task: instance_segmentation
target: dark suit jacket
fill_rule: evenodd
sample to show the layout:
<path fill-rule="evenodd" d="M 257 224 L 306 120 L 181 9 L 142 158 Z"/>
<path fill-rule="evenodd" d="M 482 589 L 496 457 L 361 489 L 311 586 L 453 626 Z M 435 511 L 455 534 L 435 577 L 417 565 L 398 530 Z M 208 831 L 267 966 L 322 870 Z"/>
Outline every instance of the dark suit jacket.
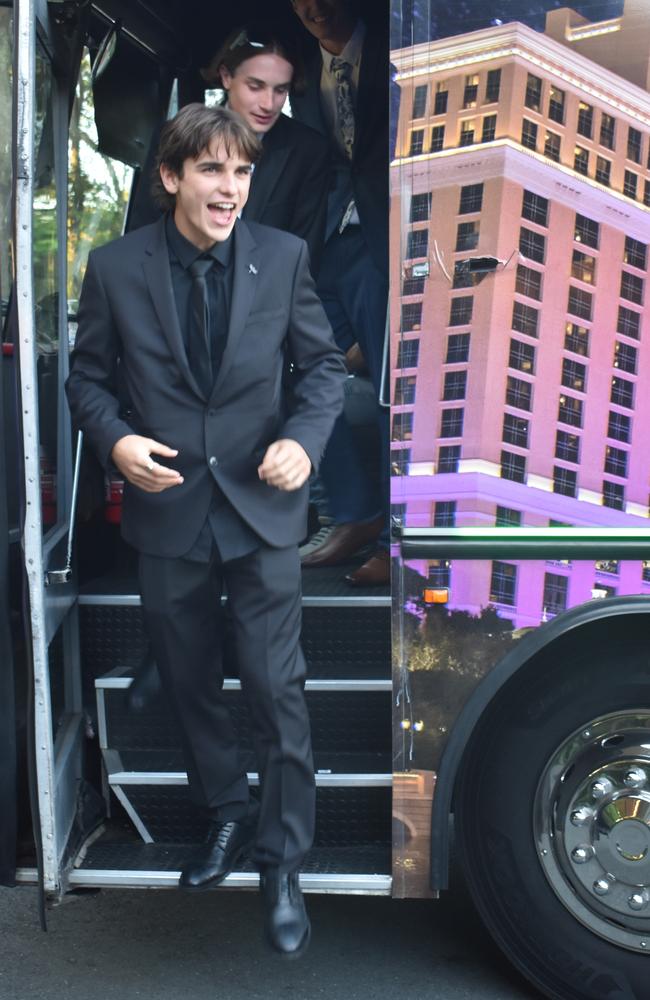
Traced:
<path fill-rule="evenodd" d="M 204 398 L 190 371 L 173 296 L 163 219 L 93 251 L 89 258 L 78 311 L 78 331 L 66 388 L 72 414 L 106 467 L 113 447 L 122 436 L 136 432 L 179 450 L 177 458 L 167 463 L 182 473 L 185 483 L 154 495 L 126 483 L 121 533 L 139 551 L 172 558 L 187 553 L 204 524 L 216 483 L 244 520 L 272 547 L 295 545 L 305 534 L 308 489 L 285 493 L 260 481 L 256 470 L 268 445 L 278 438 L 292 438 L 302 444 L 316 470 L 335 419 L 342 406 L 344 366 L 313 286 L 305 243 L 292 235 L 255 224 L 236 222 L 233 285 L 227 345 L 210 397 Z M 300 375 L 292 386 L 292 411 L 287 413 L 282 380 L 284 353 L 288 349 Z M 128 421 L 122 417 L 115 393 L 119 363 L 132 409 Z"/>
<path fill-rule="evenodd" d="M 317 273 L 324 240 L 330 172 L 330 153 L 328 141 L 316 131 L 289 117 L 282 115 L 264 138 L 262 156 L 253 173 L 249 198 L 243 213 L 244 220 L 258 222 L 290 232 L 306 241 L 309 249 L 312 273 Z"/>
<path fill-rule="evenodd" d="M 388 33 L 368 24 L 363 46 L 355 110 L 355 134 L 351 163 L 347 162 L 335 145 L 331 142 L 334 176 L 334 186 L 328 211 L 328 236 L 334 220 L 340 221 L 351 191 L 345 185 L 345 173 L 349 178 L 365 239 L 376 264 L 384 273 L 388 273 L 389 149 L 389 102 L 390 70 Z M 320 83 L 322 68 L 320 48 L 316 45 L 308 61 L 306 90 L 304 94 L 291 96 L 292 111 L 295 117 L 330 138 L 320 99 Z"/>

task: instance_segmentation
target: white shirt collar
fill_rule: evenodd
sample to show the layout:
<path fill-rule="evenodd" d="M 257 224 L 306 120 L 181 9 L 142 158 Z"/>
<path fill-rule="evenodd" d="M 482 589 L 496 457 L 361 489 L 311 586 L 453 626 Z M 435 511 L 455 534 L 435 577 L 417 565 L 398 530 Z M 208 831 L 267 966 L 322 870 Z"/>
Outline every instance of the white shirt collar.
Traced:
<path fill-rule="evenodd" d="M 331 62 L 333 58 L 338 58 L 348 63 L 354 67 L 358 66 L 361 60 L 363 43 L 366 32 L 366 27 L 363 21 L 359 19 L 351 36 L 341 53 L 337 56 L 323 48 L 323 45 L 319 45 L 324 66 L 327 71 L 331 73 Z"/>

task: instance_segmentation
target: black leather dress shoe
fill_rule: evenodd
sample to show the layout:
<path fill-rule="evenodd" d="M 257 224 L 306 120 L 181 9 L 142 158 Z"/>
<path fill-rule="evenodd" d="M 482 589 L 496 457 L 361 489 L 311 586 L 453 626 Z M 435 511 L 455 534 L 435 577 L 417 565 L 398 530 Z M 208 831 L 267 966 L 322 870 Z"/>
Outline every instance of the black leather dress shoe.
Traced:
<path fill-rule="evenodd" d="M 186 890 L 196 891 L 220 884 L 235 867 L 238 861 L 254 841 L 257 822 L 257 814 L 240 821 L 231 821 L 219 824 L 214 823 L 204 847 L 188 865 L 182 870 L 179 882 L 180 887 Z"/>
<path fill-rule="evenodd" d="M 267 936 L 272 947 L 284 957 L 293 959 L 301 956 L 306 950 L 310 940 L 311 928 L 299 883 L 299 872 L 283 872 L 276 868 L 268 868 L 261 874 L 260 885 L 265 911 L 265 924 Z"/>
<path fill-rule="evenodd" d="M 150 646 L 148 646 L 135 672 L 131 685 L 127 690 L 125 697 L 127 708 L 131 713 L 141 713 L 145 711 L 161 696 L 161 683 L 156 663 Z"/>

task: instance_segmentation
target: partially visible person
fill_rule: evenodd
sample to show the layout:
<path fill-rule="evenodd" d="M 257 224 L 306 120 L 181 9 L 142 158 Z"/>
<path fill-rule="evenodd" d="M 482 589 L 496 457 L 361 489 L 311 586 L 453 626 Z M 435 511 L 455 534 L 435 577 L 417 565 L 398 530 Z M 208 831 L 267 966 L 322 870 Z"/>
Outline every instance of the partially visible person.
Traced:
<path fill-rule="evenodd" d="M 325 541 L 302 559 L 305 566 L 326 566 L 346 562 L 368 543 L 377 545 L 367 562 L 346 577 L 351 585 L 377 585 L 390 581 L 389 538 L 389 417 L 386 409 L 379 407 L 388 292 L 388 229 L 389 97 L 390 75 L 388 34 L 360 20 L 350 0 L 289 0 L 303 27 L 319 42 L 307 64 L 306 91 L 291 96 L 294 115 L 329 138 L 334 167 L 334 180 L 328 201 L 325 246 L 317 288 L 340 348 L 352 357 L 360 348 L 376 393 L 381 466 L 379 492 L 366 471 L 344 417 L 338 419 L 327 449 L 321 470 L 335 524 Z"/>
<path fill-rule="evenodd" d="M 211 86 L 224 88 L 226 105 L 242 116 L 262 141 L 262 154 L 251 179 L 250 195 L 242 217 L 290 232 L 305 240 L 309 248 L 312 274 L 317 274 L 323 249 L 330 173 L 330 151 L 326 139 L 312 128 L 281 113 L 292 86 L 300 90 L 303 84 L 304 69 L 298 48 L 289 36 L 282 38 L 272 25 L 261 23 L 237 28 L 230 34 L 203 73 L 204 78 Z"/>

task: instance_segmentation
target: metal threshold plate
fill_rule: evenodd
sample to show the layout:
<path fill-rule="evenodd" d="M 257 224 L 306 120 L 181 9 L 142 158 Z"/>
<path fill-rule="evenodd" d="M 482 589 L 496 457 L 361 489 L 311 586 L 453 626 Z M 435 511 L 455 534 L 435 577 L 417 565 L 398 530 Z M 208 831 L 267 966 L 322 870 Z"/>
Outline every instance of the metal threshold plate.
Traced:
<path fill-rule="evenodd" d="M 160 785 L 183 786 L 188 784 L 186 772 L 122 771 L 116 771 L 109 774 L 109 784 L 117 786 L 137 785 L 138 786 Z M 315 782 L 317 787 L 392 787 L 392 774 L 380 773 L 342 773 L 336 774 L 316 773 Z M 252 772 L 247 774 L 249 785 L 254 786 L 260 785 L 258 773 Z"/>

